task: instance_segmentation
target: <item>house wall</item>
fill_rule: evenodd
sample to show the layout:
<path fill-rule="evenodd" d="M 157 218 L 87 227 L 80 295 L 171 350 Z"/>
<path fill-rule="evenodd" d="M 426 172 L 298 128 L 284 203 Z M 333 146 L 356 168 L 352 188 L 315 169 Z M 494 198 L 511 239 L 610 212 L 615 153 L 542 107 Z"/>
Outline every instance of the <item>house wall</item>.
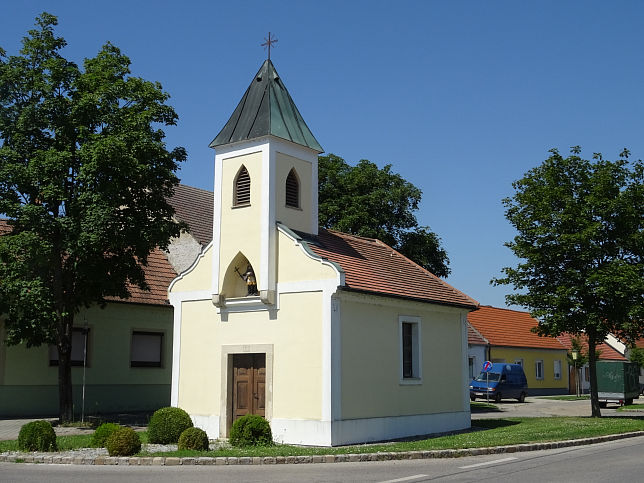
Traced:
<path fill-rule="evenodd" d="M 330 340 L 325 335 L 324 320 L 329 320 L 330 298 L 326 285 L 337 286 L 337 273 L 334 268 L 306 255 L 304 249 L 292 238 L 280 231 L 277 244 L 278 272 L 278 296 L 275 306 L 265 305 L 251 297 L 229 300 L 220 308 L 214 306 L 206 289 L 210 286 L 207 275 L 212 265 L 213 247 L 208 248 L 193 268 L 174 281 L 170 288 L 170 298 L 175 308 L 175 335 L 180 344 L 175 352 L 176 362 L 172 403 L 186 410 L 191 416 L 196 425 L 207 431 L 211 438 L 226 436 L 231 378 L 229 353 L 267 353 L 266 417 L 271 423 L 275 438 L 280 441 L 300 442 L 308 435 L 309 441 L 324 442 L 323 437 L 312 433 L 322 427 L 329 394 L 322 389 L 328 387 L 330 358 L 329 351 Z M 251 305 L 238 305 L 247 302 Z"/>
<path fill-rule="evenodd" d="M 94 307 L 80 313 L 74 325 L 83 327 L 85 320 L 90 331 L 88 337 L 88 360 L 85 372 L 85 414 L 150 410 L 169 405 L 172 355 L 172 308 L 121 303 L 110 303 L 103 309 Z M 49 364 L 49 349 L 47 345 L 28 349 L 25 345 L 7 346 L 0 347 L 0 415 L 5 416 L 52 416 L 58 414 L 58 367 Z M 131 336 L 133 330 L 163 332 L 162 367 L 130 367 Z M 75 416 L 81 416 L 83 367 L 72 367 L 72 375 Z"/>
<path fill-rule="evenodd" d="M 243 253 L 253 267 L 259 284 L 261 255 L 260 251 L 261 247 L 259 243 L 262 214 L 262 153 L 257 151 L 252 153 L 225 159 L 222 165 L 221 208 L 221 226 L 225 228 L 225 234 L 220 241 L 219 287 L 216 293 L 222 293 L 225 275 L 231 262 L 239 252 Z M 248 171 L 251 182 L 250 205 L 241 207 L 233 207 L 234 179 L 243 164 Z M 240 267 L 241 271 L 247 267 Z"/>
<path fill-rule="evenodd" d="M 514 363 L 521 360 L 528 383 L 528 395 L 556 394 L 564 394 L 568 392 L 568 376 L 566 353 L 566 349 L 558 350 L 537 349 L 513 347 L 496 347 L 494 346 L 490 348 L 490 360 L 493 362 L 501 362 Z M 543 379 L 536 379 L 536 361 L 543 361 Z M 554 370 L 554 361 L 558 359 L 561 363 L 561 375 L 560 379 L 555 379 Z"/>
<path fill-rule="evenodd" d="M 312 206 L 311 190 L 313 169 L 312 163 L 301 159 L 278 152 L 276 155 L 276 219 L 292 229 L 307 232 L 311 232 L 313 207 Z M 285 185 L 286 179 L 292 167 L 296 169 L 300 184 L 300 207 L 296 208 L 286 207 Z"/>
<path fill-rule="evenodd" d="M 487 346 L 483 345 L 469 344 L 468 347 L 467 359 L 468 367 L 468 377 L 470 380 L 476 377 L 481 372 L 483 364 L 487 359 Z M 472 360 L 472 364 L 471 369 L 469 363 L 470 359 Z"/>
<path fill-rule="evenodd" d="M 469 401 L 467 391 L 466 339 L 467 335 L 465 323 L 466 311 L 461 309 L 401 300 L 340 292 L 341 308 L 341 408 L 339 416 L 343 423 L 339 428 L 338 442 L 364 441 L 398 437 L 402 435 L 425 434 L 470 427 Z M 421 323 L 421 373 L 418 381 L 403 380 L 401 370 L 401 348 L 399 325 L 401 316 L 413 317 Z"/>

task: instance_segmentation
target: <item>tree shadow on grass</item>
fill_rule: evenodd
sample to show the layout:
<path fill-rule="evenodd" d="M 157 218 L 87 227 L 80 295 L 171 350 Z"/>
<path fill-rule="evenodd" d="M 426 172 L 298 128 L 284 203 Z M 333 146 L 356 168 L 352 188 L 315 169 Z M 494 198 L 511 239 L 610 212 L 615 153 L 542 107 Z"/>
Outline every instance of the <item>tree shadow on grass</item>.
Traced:
<path fill-rule="evenodd" d="M 513 421 L 505 419 L 480 419 L 472 422 L 472 430 L 488 430 L 512 426 L 516 425 L 521 424 L 521 421 Z"/>

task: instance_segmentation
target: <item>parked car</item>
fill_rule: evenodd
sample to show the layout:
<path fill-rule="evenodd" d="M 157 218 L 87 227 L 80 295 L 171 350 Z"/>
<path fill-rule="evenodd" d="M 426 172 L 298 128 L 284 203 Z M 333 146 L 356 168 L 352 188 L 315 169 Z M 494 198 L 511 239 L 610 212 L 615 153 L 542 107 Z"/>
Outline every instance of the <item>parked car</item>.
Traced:
<path fill-rule="evenodd" d="M 528 389 L 526 376 L 521 365 L 517 364 L 493 363 L 488 372 L 481 372 L 479 376 L 470 382 L 470 399 L 475 402 L 476 398 L 492 399 L 496 402 L 500 402 L 502 398 L 515 398 L 520 402 L 524 402 Z"/>

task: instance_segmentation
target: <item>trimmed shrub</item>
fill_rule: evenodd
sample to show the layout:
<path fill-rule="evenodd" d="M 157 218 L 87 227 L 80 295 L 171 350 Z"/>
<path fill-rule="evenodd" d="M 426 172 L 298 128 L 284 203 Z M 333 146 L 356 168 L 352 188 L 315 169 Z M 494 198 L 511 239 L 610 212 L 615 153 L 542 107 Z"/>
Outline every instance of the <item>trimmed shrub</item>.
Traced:
<path fill-rule="evenodd" d="M 148 439 L 150 443 L 164 444 L 177 443 L 181 434 L 184 430 L 194 426 L 189 415 L 183 409 L 175 407 L 166 407 L 158 410 L 151 417 L 148 427 Z"/>
<path fill-rule="evenodd" d="M 42 420 L 36 420 L 28 423 L 22 426 L 18 438 L 18 448 L 23 451 L 41 451 L 48 452 L 57 450 L 56 436 L 52 426 L 48 421 Z"/>
<path fill-rule="evenodd" d="M 245 415 L 236 420 L 233 424 L 229 439 L 231 445 L 240 447 L 249 446 L 269 446 L 273 444 L 271 428 L 269 422 L 259 415 Z"/>
<path fill-rule="evenodd" d="M 141 451 L 141 443 L 139 435 L 131 428 L 127 427 L 119 427 L 106 439 L 106 447 L 110 456 L 130 456 Z"/>
<path fill-rule="evenodd" d="M 103 423 L 97 428 L 92 436 L 91 441 L 91 445 L 98 448 L 105 447 L 106 441 L 110 435 L 121 427 L 119 424 L 113 423 Z"/>
<path fill-rule="evenodd" d="M 191 427 L 183 431 L 180 436 L 178 442 L 178 450 L 188 450 L 207 451 L 209 448 L 209 441 L 206 432 L 199 428 L 195 427 Z"/>

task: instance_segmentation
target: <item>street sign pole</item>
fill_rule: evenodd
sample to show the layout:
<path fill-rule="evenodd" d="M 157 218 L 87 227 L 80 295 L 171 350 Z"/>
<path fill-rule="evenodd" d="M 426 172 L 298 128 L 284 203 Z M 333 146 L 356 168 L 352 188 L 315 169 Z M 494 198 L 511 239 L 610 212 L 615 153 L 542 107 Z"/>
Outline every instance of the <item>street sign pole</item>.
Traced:
<path fill-rule="evenodd" d="M 492 367 L 492 363 L 489 361 L 485 361 L 482 369 L 486 374 L 486 400 L 488 404 L 489 402 L 489 371 Z"/>

